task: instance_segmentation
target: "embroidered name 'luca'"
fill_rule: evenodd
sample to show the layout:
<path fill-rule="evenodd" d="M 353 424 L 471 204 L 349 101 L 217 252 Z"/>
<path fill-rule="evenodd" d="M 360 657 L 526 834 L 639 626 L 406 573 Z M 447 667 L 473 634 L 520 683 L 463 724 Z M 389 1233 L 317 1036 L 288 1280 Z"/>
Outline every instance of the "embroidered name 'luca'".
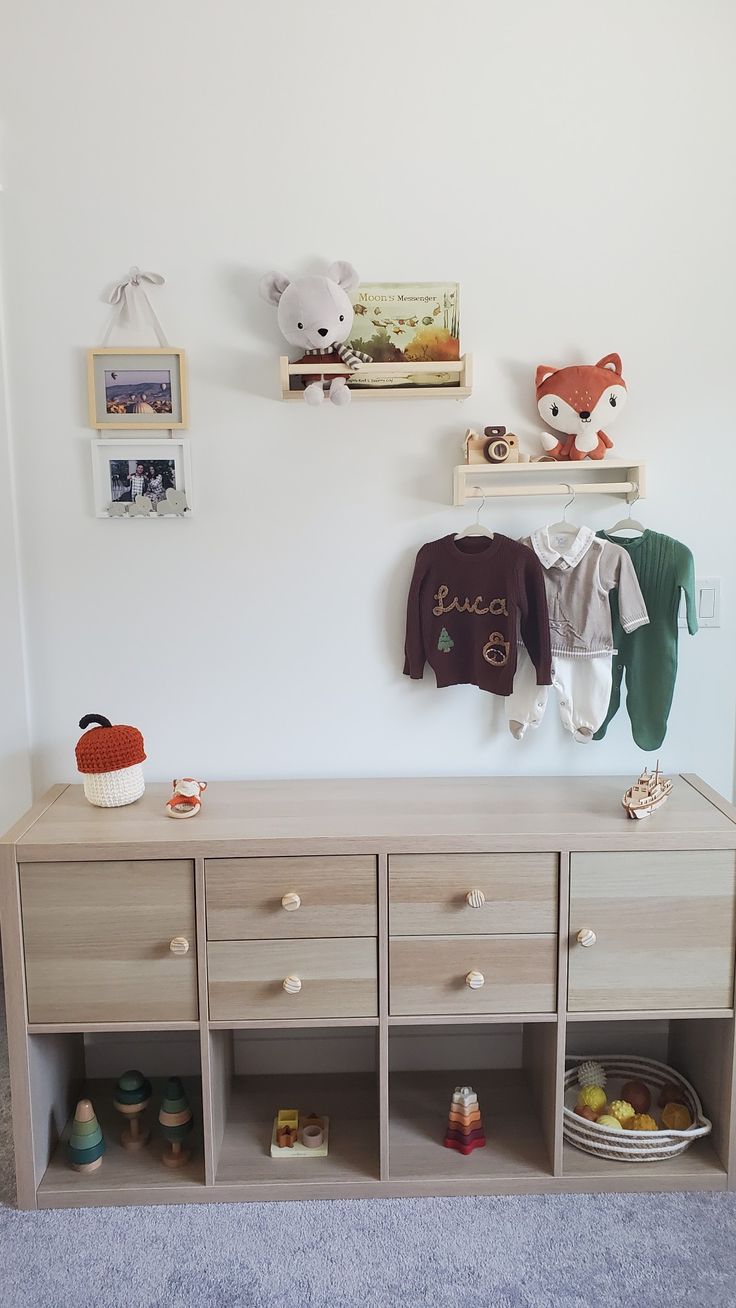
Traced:
<path fill-rule="evenodd" d="M 449 593 L 449 588 L 445 585 L 441 585 L 434 597 L 438 604 L 433 609 L 434 616 L 441 616 L 454 610 L 460 613 L 465 612 L 480 615 L 490 614 L 508 616 L 507 602 L 505 598 L 497 598 L 489 601 L 488 606 L 483 606 L 483 596 L 478 596 L 471 602 L 467 596 L 461 603 L 456 595 L 448 606 L 444 602 Z"/>

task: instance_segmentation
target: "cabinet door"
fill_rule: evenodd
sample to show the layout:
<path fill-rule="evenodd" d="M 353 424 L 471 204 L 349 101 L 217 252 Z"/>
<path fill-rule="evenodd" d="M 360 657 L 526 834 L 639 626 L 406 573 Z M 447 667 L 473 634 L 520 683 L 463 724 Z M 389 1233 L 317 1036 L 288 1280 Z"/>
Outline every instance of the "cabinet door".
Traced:
<path fill-rule="evenodd" d="M 595 1011 L 728 1008 L 733 1002 L 734 962 L 734 913 L 736 901 L 736 856 L 732 851 L 676 852 L 577 854 L 571 858 L 570 936 L 568 1006 L 571 1011 Z M 576 940 L 580 931 L 594 933 L 594 942 L 585 947 Z"/>
<path fill-rule="evenodd" d="M 20 872 L 29 1018 L 30 1023 L 76 1023 L 198 1020 L 193 864 L 189 861 L 104 862 L 23 864 Z M 190 946 L 185 953 L 172 952 L 171 942 L 182 937 Z"/>

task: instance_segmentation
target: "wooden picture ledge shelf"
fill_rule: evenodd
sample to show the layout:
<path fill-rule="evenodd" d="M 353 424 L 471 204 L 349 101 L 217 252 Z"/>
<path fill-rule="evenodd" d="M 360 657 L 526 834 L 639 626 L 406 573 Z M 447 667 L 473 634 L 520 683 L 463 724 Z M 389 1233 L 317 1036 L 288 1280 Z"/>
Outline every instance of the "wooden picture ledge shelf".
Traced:
<path fill-rule="evenodd" d="M 477 463 L 457 465 L 454 469 L 453 502 L 456 507 L 476 498 L 508 497 L 561 496 L 572 490 L 577 495 L 598 494 L 624 497 L 630 503 L 646 495 L 646 466 L 643 462 L 607 458 L 600 461 L 585 460 L 577 462 L 539 462 L 488 464 Z"/>
<path fill-rule="evenodd" d="M 380 377 L 399 378 L 408 374 L 414 377 L 425 375 L 448 375 L 448 383 L 402 385 L 398 382 L 387 385 L 356 386 L 350 388 L 352 399 L 390 400 L 399 399 L 464 399 L 472 393 L 472 355 L 465 354 L 458 360 L 442 361 L 362 364 L 357 374 L 341 363 L 317 364 L 292 363 L 286 355 L 280 358 L 281 399 L 288 401 L 303 401 L 303 388 L 298 381 L 299 377 L 326 373 L 351 377 Z"/>
<path fill-rule="evenodd" d="M 736 937 L 736 810 L 696 776 L 677 776 L 669 801 L 646 822 L 630 822 L 620 802 L 630 776 L 211 782 L 202 811 L 191 822 L 171 823 L 164 810 L 171 784 L 150 783 L 140 801 L 117 810 L 90 807 L 80 786 L 56 786 L 0 842 L 0 903 L 18 1199 L 21 1208 L 289 1199 L 594 1191 L 724 1190 L 736 1187 L 736 1066 L 734 1054 L 734 957 Z M 611 1161 L 578 1151 L 562 1137 L 565 1059 L 603 1054 L 646 1054 L 676 1069 L 695 1086 L 714 1129 L 678 1156 L 656 1162 Z M 296 1157 L 285 1167 L 269 1156 L 273 1119 L 281 1107 L 330 1117 L 328 1156 Z M 180 1076 L 195 1119 L 184 1167 L 165 1167 L 158 1113 L 167 1077 Z M 478 1096 L 488 1142 L 467 1157 L 443 1146 L 449 1099 L 457 1085 L 471 1085 Z M 137 1067 L 154 1088 L 141 1124 L 150 1140 L 136 1152 L 123 1147 L 115 1097 L 119 1077 Z M 84 1174 L 71 1169 L 65 1147 L 77 1100 L 90 1097 L 107 1145 L 100 1168 Z"/>

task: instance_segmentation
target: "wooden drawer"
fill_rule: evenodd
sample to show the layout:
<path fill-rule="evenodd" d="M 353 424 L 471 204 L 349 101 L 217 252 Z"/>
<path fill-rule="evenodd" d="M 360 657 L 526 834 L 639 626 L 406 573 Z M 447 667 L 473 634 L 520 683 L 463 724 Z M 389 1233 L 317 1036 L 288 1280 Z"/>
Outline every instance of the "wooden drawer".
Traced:
<path fill-rule="evenodd" d="M 209 995 L 210 1018 L 214 1020 L 355 1017 L 377 1016 L 376 943 L 374 939 L 343 939 L 325 938 L 293 941 L 218 941 L 208 945 Z M 286 977 L 298 977 L 302 984 L 298 994 L 287 993 L 282 987 Z"/>
<path fill-rule="evenodd" d="M 219 859 L 207 861 L 205 869 L 208 939 L 215 940 L 349 936 L 367 936 L 376 934 L 376 859 L 370 856 L 348 857 L 304 857 Z M 282 904 L 282 896 L 298 895 L 301 902 L 296 909 L 286 910 Z"/>
<path fill-rule="evenodd" d="M 458 937 L 444 936 L 392 938 L 390 945 L 390 1008 L 393 1015 L 512 1013 L 519 1014 L 555 1011 L 556 1002 L 557 937 L 551 935 Z M 467 983 L 467 975 L 475 970 L 485 979 L 481 988 L 473 989 Z"/>
<path fill-rule="evenodd" d="M 394 855 L 389 858 L 390 894 L 390 929 L 395 935 L 544 933 L 557 931 L 558 913 L 558 858 L 553 853 L 490 854 Z M 486 899 L 480 908 L 469 906 L 466 896 L 475 889 Z"/>
<path fill-rule="evenodd" d="M 568 1003 L 570 1011 L 730 1008 L 733 1002 L 736 886 L 736 855 L 731 851 L 677 852 L 575 854 L 571 858 L 570 937 Z M 577 933 L 586 928 L 595 933 L 595 944 L 583 948 L 577 941 Z"/>
<path fill-rule="evenodd" d="M 197 1021 L 198 1014 L 193 864 L 189 861 L 154 861 L 21 864 L 20 874 L 29 1021 L 33 1023 L 70 1023 L 160 1021 Z M 187 954 L 171 953 L 172 938 L 183 937 L 190 943 Z"/>

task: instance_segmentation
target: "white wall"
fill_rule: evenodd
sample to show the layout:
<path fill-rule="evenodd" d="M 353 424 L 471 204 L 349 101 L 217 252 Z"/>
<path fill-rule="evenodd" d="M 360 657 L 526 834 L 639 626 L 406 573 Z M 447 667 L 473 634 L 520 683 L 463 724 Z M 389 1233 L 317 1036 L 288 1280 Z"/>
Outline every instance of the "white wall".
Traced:
<path fill-rule="evenodd" d="M 0 612 L 2 619 L 0 646 L 0 832 L 8 828 L 31 802 L 31 780 L 26 687 L 22 636 L 18 549 L 13 481 L 13 464 L 9 427 L 9 408 L 5 374 L 5 327 L 2 311 L 2 284 L 0 280 Z M 2 247 L 1 229 L 4 197 L 0 193 L 0 251 Z"/>
<path fill-rule="evenodd" d="M 501 422 L 525 435 L 538 429 L 532 386 L 535 365 L 622 354 L 631 400 L 614 434 L 617 453 L 649 462 L 648 524 L 687 540 L 703 574 L 723 577 L 723 627 L 683 641 L 681 674 L 663 760 L 669 769 L 693 769 L 730 793 L 734 750 L 734 490 L 736 447 L 732 409 L 735 185 L 732 161 L 734 7 L 726 0 L 624 0 L 614 8 L 585 0 L 527 3 L 374 0 L 362 9 L 337 2 L 130 0 L 122 8 L 94 0 L 3 3 L 13 29 L 0 79 L 7 135 L 5 272 L 37 787 L 73 776 L 78 716 L 92 710 L 141 726 L 147 739 L 149 777 L 483 773 L 631 772 L 641 761 L 622 715 L 603 744 L 577 747 L 552 717 L 521 746 L 506 735 L 500 703 L 469 687 L 439 691 L 401 676 L 405 596 L 416 547 L 467 522 L 469 511 L 451 509 L 451 471 L 465 425 Z M 279 339 L 274 312 L 256 297 L 257 278 L 271 266 L 302 273 L 337 257 L 352 260 L 367 280 L 454 278 L 462 282 L 462 339 L 476 359 L 477 390 L 468 402 L 369 404 L 322 412 L 276 402 Z M 99 340 L 105 315 L 99 291 L 135 262 L 168 278 L 155 301 L 171 341 L 188 349 L 197 518 L 189 522 L 116 524 L 92 516 L 83 349 Z M 559 502 L 516 502 L 488 515 L 499 529 L 518 536 L 559 511 Z M 580 515 L 597 527 L 620 515 L 617 502 L 586 502 Z"/>

